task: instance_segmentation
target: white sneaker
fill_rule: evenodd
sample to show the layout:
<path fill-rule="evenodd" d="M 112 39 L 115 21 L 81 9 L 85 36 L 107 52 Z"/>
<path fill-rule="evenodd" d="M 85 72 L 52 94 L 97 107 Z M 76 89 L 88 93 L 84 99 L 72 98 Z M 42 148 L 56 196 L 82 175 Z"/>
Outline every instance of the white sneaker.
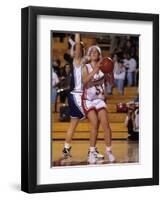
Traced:
<path fill-rule="evenodd" d="M 104 155 L 100 154 L 98 150 L 96 149 L 98 148 L 95 148 L 95 152 L 93 153 L 95 153 L 97 158 L 99 159 L 97 160 L 103 160 L 104 159 Z"/>
<path fill-rule="evenodd" d="M 72 157 L 71 154 L 71 147 L 67 148 L 64 147 L 62 151 L 62 158 L 66 159 Z"/>
<path fill-rule="evenodd" d="M 109 162 L 115 162 L 116 159 L 112 152 L 113 151 L 106 151 L 106 154 L 108 157 Z"/>
<path fill-rule="evenodd" d="M 93 152 L 89 151 L 88 154 L 88 163 L 91 164 L 95 164 L 97 160 L 97 154 L 96 156 L 95 152 Z"/>
<path fill-rule="evenodd" d="M 104 159 L 104 156 L 97 151 L 97 147 L 94 152 L 93 150 L 92 153 L 90 150 L 88 153 L 88 162 L 91 164 L 99 163 L 97 162 L 100 161 Z"/>

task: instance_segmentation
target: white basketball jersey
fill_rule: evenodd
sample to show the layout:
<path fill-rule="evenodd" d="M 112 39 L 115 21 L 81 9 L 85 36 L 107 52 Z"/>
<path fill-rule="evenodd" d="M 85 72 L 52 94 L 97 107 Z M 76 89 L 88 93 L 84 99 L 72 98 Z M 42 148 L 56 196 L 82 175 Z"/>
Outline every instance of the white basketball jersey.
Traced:
<path fill-rule="evenodd" d="M 74 82 L 74 87 L 73 92 L 82 92 L 83 91 L 82 76 L 82 65 L 76 66 L 73 64 L 73 68 Z"/>
<path fill-rule="evenodd" d="M 84 88 L 84 96 L 83 94 L 84 99 L 91 100 L 99 99 L 103 99 L 104 100 L 105 98 L 104 93 L 105 89 L 104 78 L 104 74 L 100 69 L 99 72 L 95 74 L 92 81 L 97 82 L 95 81 L 100 81 L 101 79 L 101 84 L 87 88 Z M 86 66 L 88 74 L 92 72 L 93 70 L 92 66 L 90 65 L 92 64 L 86 64 Z"/>

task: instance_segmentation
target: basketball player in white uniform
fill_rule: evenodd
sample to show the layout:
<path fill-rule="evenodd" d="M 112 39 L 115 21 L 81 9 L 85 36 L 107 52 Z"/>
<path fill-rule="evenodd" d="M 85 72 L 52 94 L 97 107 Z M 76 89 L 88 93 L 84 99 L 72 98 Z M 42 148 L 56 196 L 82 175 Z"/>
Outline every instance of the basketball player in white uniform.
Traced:
<path fill-rule="evenodd" d="M 85 114 L 82 107 L 82 102 L 81 102 L 83 91 L 82 75 L 82 71 L 83 63 L 85 62 L 83 57 L 84 55 L 84 49 L 82 45 L 81 44 L 80 38 L 80 34 L 76 33 L 75 36 L 75 42 L 73 50 L 73 54 L 71 50 L 71 52 L 73 57 L 73 65 L 71 71 L 70 91 L 70 93 L 68 96 L 68 102 L 70 110 L 71 121 L 66 135 L 64 146 L 62 153 L 63 154 L 63 158 L 67 158 L 71 157 L 71 141 L 76 128 L 78 124 L 81 119 L 85 118 Z M 101 157 L 103 155 L 97 154 L 97 157 Z"/>
<path fill-rule="evenodd" d="M 88 153 L 88 162 L 91 164 L 98 162 L 99 158 L 97 157 L 97 153 L 96 142 L 98 133 L 99 123 L 100 123 L 103 129 L 104 133 L 105 142 L 106 150 L 106 154 L 110 162 L 114 162 L 115 158 L 111 150 L 111 130 L 108 119 L 107 107 L 105 103 L 105 77 L 104 73 L 100 70 L 100 65 L 101 49 L 97 46 L 91 46 L 88 50 L 88 56 L 90 56 L 90 63 L 85 65 L 83 68 L 83 87 L 82 104 L 85 114 L 90 122 L 91 126 L 90 143 L 90 145 Z"/>

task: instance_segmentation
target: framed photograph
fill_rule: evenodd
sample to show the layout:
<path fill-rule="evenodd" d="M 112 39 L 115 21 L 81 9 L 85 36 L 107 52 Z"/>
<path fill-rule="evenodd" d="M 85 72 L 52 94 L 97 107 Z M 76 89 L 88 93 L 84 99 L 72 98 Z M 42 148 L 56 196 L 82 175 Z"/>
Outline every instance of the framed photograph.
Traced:
<path fill-rule="evenodd" d="M 29 193 L 92 189 L 139 186 L 159 185 L 159 14 L 134 13 L 75 9 L 40 7 L 31 6 L 22 9 L 21 36 L 22 34 L 21 59 L 22 73 L 21 92 L 22 96 L 21 115 L 22 120 L 21 125 L 21 190 Z"/>

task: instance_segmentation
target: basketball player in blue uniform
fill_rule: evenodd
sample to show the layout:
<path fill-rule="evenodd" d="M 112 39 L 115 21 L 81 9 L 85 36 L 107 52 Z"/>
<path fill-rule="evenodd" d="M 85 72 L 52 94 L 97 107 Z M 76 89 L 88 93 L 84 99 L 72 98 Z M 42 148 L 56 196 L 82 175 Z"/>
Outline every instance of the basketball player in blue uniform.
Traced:
<path fill-rule="evenodd" d="M 70 114 L 71 118 L 70 124 L 66 135 L 64 146 L 62 153 L 63 154 L 63 158 L 67 158 L 71 157 L 71 144 L 72 138 L 79 121 L 86 117 L 82 107 L 82 103 L 81 101 L 83 92 L 82 75 L 82 68 L 85 62 L 84 55 L 84 47 L 81 42 L 80 39 L 80 35 L 81 34 L 77 33 L 75 35 L 75 43 L 71 42 L 73 45 L 73 51 L 71 51 L 71 55 L 73 58 L 73 62 L 71 72 L 70 91 L 69 95 L 68 96 L 68 102 L 70 110 Z M 96 156 L 100 157 L 103 156 L 99 154 Z"/>

